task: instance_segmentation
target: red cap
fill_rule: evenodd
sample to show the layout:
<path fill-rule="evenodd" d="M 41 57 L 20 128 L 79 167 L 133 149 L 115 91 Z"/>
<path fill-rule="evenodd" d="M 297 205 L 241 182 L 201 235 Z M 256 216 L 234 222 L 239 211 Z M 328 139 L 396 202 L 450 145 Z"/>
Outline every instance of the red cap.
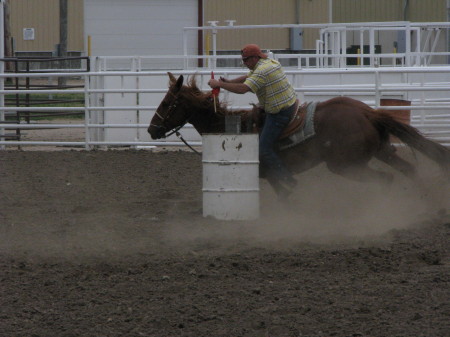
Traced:
<path fill-rule="evenodd" d="M 249 44 L 245 46 L 244 47 L 241 51 L 242 58 L 243 57 L 257 56 L 263 58 L 267 58 L 267 54 L 263 53 L 262 52 L 259 46 L 255 44 Z"/>

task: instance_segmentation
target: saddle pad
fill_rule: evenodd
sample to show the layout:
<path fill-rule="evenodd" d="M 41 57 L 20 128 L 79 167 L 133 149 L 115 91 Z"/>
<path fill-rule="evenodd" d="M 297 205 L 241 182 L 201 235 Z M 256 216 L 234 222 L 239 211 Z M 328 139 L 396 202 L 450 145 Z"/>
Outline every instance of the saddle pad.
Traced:
<path fill-rule="evenodd" d="M 317 102 L 311 102 L 302 105 L 298 110 L 298 111 L 294 118 L 298 115 L 302 116 L 301 117 L 301 121 L 297 128 L 299 129 L 284 138 L 280 138 L 279 142 L 279 149 L 281 150 L 292 147 L 306 140 L 315 135 L 314 122 L 314 115 L 317 104 Z M 292 129 L 288 125 L 288 129 Z"/>

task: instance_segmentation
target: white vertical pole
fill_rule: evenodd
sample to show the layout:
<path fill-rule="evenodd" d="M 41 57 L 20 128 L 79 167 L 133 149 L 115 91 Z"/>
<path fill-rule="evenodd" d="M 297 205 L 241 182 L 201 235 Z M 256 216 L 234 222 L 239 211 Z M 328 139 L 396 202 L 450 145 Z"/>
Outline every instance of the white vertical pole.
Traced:
<path fill-rule="evenodd" d="M 317 68 L 320 67 L 320 60 L 319 55 L 321 54 L 320 43 L 321 45 L 321 40 L 316 40 L 316 66 Z"/>
<path fill-rule="evenodd" d="M 333 51 L 335 55 L 334 58 L 334 65 L 335 67 L 339 67 L 339 63 L 340 57 L 338 56 L 340 53 L 341 34 L 341 32 L 342 31 L 338 30 L 334 33 L 334 39 L 335 41 L 333 43 L 334 47 L 334 51 Z"/>
<path fill-rule="evenodd" d="M 347 50 L 346 52 L 347 46 L 347 30 L 345 30 L 341 32 L 341 51 L 342 49 L 341 55 L 342 53 L 340 67 L 346 67 L 347 55 Z"/>
<path fill-rule="evenodd" d="M 316 55 L 320 55 L 317 57 L 316 58 L 316 67 L 323 67 L 323 56 L 324 52 L 323 51 L 325 36 L 325 31 L 324 29 L 320 29 L 320 35 L 319 33 L 320 39 L 321 40 L 316 40 Z"/>
<path fill-rule="evenodd" d="M 215 69 L 217 64 L 217 29 L 212 29 L 212 44 L 213 58 L 211 63 L 212 65 L 212 69 Z M 208 21 L 211 27 L 216 27 L 219 21 Z"/>
<path fill-rule="evenodd" d="M 90 104 L 89 95 L 90 83 L 90 76 L 85 74 L 84 79 L 84 122 L 85 126 L 84 131 L 85 129 L 85 149 L 90 151 L 91 147 L 89 144 L 91 140 L 91 133 L 92 129 L 88 127 L 91 122 L 91 118 L 90 113 L 88 107 Z"/>
<path fill-rule="evenodd" d="M 374 66 L 375 52 L 375 38 L 374 29 L 372 26 L 369 30 L 369 39 L 370 65 L 372 67 Z"/>
<path fill-rule="evenodd" d="M 214 29 L 212 34 L 213 36 L 213 69 L 216 69 L 217 65 L 217 31 L 218 30 Z"/>
<path fill-rule="evenodd" d="M 187 39 L 187 35 L 188 31 L 185 29 L 183 29 L 183 47 L 184 65 L 184 69 L 188 69 L 188 54 Z"/>
<path fill-rule="evenodd" d="M 410 22 L 407 22 L 405 29 L 406 33 L 405 40 L 405 56 L 406 66 L 411 66 L 411 27 Z"/>
<path fill-rule="evenodd" d="M 417 29 L 416 30 L 416 65 L 419 66 L 421 65 L 421 29 L 419 28 Z M 425 63 L 425 60 L 424 61 Z"/>
<path fill-rule="evenodd" d="M 330 62 L 331 60 L 331 66 L 334 67 L 335 67 L 335 55 L 334 57 L 335 51 L 335 39 L 336 33 L 332 31 L 330 31 L 329 36 L 329 48 L 331 52 L 332 56 Z"/>
<path fill-rule="evenodd" d="M 364 30 L 365 29 L 361 28 L 360 33 L 360 52 L 359 57 L 360 63 L 360 67 L 363 67 L 364 65 L 364 57 L 363 59 L 364 51 Z"/>

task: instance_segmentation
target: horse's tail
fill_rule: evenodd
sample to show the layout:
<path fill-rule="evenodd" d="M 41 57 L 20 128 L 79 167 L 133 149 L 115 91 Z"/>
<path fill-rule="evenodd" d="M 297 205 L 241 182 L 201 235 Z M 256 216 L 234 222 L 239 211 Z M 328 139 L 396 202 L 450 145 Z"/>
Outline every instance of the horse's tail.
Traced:
<path fill-rule="evenodd" d="M 440 144 L 430 140 L 421 135 L 419 131 L 410 125 L 400 122 L 393 118 L 390 112 L 386 110 L 378 109 L 380 110 L 375 110 L 375 114 L 371 114 L 369 118 L 381 134 L 386 134 L 386 132 L 398 138 L 411 147 L 419 151 L 432 160 L 436 162 L 448 172 L 450 169 L 450 150 Z"/>

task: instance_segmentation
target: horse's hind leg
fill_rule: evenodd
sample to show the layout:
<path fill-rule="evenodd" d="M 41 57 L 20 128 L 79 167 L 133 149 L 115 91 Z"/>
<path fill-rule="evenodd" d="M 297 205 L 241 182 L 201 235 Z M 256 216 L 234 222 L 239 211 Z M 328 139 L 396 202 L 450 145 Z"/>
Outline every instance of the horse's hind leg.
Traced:
<path fill-rule="evenodd" d="M 279 201 L 285 201 L 292 192 L 292 190 L 290 190 L 283 186 L 278 179 L 277 179 L 270 174 L 265 177 L 274 190 L 278 197 Z"/>
<path fill-rule="evenodd" d="M 395 153 L 396 149 L 391 145 L 386 145 L 382 150 L 375 154 L 375 158 L 376 158 L 389 165 L 411 179 L 416 179 L 416 170 L 414 166 L 408 162 L 401 158 Z"/>

